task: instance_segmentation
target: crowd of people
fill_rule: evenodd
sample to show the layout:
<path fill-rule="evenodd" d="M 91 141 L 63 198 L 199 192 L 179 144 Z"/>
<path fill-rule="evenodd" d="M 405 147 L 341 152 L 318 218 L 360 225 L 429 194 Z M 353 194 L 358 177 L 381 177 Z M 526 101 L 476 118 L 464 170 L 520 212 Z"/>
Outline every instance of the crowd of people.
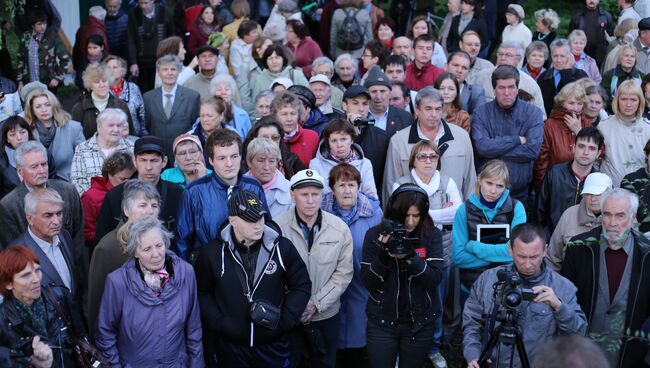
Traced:
<path fill-rule="evenodd" d="M 173 6 L 155 0 L 113 0 L 91 7 L 69 54 L 60 33 L 62 11 L 46 0 L 23 1 L 12 29 L 21 41 L 16 56 L 0 46 L 0 220 L 0 367 L 327 367 L 446 368 L 446 348 L 460 332 L 462 355 L 468 368 L 520 366 L 650 367 L 650 177 L 650 0 L 618 0 L 620 14 L 611 14 L 595 0 L 588 0 L 571 18 L 566 35 L 559 30 L 560 19 L 554 9 L 537 9 L 531 15 L 515 1 L 450 0 L 442 26 L 431 23 L 431 3 L 396 0 L 389 7 L 366 0 L 318 0 L 310 4 L 289 0 L 176 0 Z M 62 90 L 78 89 L 80 98 L 65 111 Z M 93 351 L 93 359 L 79 365 L 80 351 Z M 534 31 L 523 22 L 533 15 Z"/>

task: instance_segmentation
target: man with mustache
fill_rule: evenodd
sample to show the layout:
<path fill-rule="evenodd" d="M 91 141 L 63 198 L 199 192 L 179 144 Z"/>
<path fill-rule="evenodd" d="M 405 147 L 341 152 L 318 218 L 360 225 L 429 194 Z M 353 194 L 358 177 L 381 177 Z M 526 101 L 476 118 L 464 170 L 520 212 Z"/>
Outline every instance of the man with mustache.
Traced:
<path fill-rule="evenodd" d="M 578 290 L 576 297 L 588 320 L 590 336 L 600 345 L 612 367 L 643 367 L 648 347 L 641 339 L 635 338 L 650 315 L 650 264 L 647 259 L 650 252 L 650 240 L 633 228 L 635 222 L 638 205 L 638 196 L 620 187 L 601 194 L 600 200 L 602 225 L 575 237 L 567 245 L 565 259 L 563 263 L 561 273 L 576 285 Z"/>

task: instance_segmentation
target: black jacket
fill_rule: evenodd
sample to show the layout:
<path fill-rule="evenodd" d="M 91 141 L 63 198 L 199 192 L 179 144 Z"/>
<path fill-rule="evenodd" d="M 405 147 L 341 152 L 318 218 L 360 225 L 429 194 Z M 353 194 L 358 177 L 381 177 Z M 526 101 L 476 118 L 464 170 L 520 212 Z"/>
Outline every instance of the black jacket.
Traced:
<path fill-rule="evenodd" d="M 582 78 L 587 78 L 588 76 L 585 71 L 576 68 L 572 68 L 559 71 L 560 73 L 560 80 L 558 85 L 556 88 L 553 75 L 554 69 L 552 67 L 538 77 L 537 82 L 540 88 L 543 98 L 546 115 L 549 116 L 554 106 L 554 97 L 565 85 L 576 81 Z"/>
<path fill-rule="evenodd" d="M 570 280 L 577 288 L 577 299 L 590 324 L 593 317 L 597 297 L 596 288 L 598 287 L 600 267 L 600 243 L 602 228 L 599 226 L 588 232 L 575 236 L 567 245 L 565 258 L 561 270 L 561 274 Z M 638 232 L 633 231 L 634 240 L 633 259 L 625 320 L 626 336 L 632 336 L 635 332 L 640 331 L 643 324 L 650 316 L 650 256 L 650 240 Z M 624 337 L 617 367 L 644 367 L 644 356 L 648 351 L 648 347 L 641 339 Z"/>
<path fill-rule="evenodd" d="M 373 174 L 375 179 L 375 184 L 378 189 L 378 195 L 381 202 L 382 197 L 383 180 L 386 157 L 391 136 L 385 131 L 374 126 L 370 126 L 363 128 L 355 141 L 362 149 L 365 157 L 372 163 Z"/>
<path fill-rule="evenodd" d="M 481 17 L 477 17 L 475 13 L 474 17 L 466 27 L 463 32 L 472 30 L 478 33 L 481 41 L 481 48 L 482 50 L 488 46 L 489 37 L 488 28 L 485 19 Z M 459 43 L 461 39 L 461 34 L 459 34 L 458 29 L 461 15 L 459 14 L 452 19 L 447 40 L 447 52 L 450 53 L 461 50 L 460 49 Z"/>
<path fill-rule="evenodd" d="M 311 283 L 306 266 L 292 243 L 268 225 L 265 227 L 254 275 L 247 275 L 232 239 L 231 226 L 226 223 L 219 233 L 219 237 L 200 249 L 195 266 L 204 337 L 205 355 L 209 367 L 213 362 L 215 338 L 221 338 L 232 344 L 251 346 L 266 345 L 281 338 L 298 323 L 311 295 Z M 250 319 L 250 309 L 251 303 L 246 295 L 250 291 L 250 300 L 254 301 L 263 299 L 281 308 L 281 317 L 277 329 L 271 330 L 253 323 Z M 253 290 L 245 282 L 254 276 Z"/>
<path fill-rule="evenodd" d="M 599 66 L 604 62 L 607 52 L 608 41 L 606 38 L 605 32 L 610 36 L 614 35 L 614 30 L 616 25 L 611 14 L 600 6 L 597 7 L 598 15 L 598 20 L 597 24 L 587 24 L 585 21 L 585 11 L 587 11 L 586 7 L 579 10 L 574 13 L 571 18 L 568 29 L 568 33 L 569 33 L 576 29 L 581 29 L 587 33 L 588 40 L 584 52 L 595 59 Z M 587 27 L 597 27 L 597 38 L 593 40 L 589 38 L 589 32 L 587 31 Z"/>
<path fill-rule="evenodd" d="M 397 132 L 408 126 L 410 126 L 413 122 L 413 116 L 408 112 L 403 109 L 399 109 L 391 106 L 388 110 L 387 120 L 385 132 L 391 137 Z"/>
<path fill-rule="evenodd" d="M 30 321 L 25 321 L 15 305 L 19 302 L 14 298 L 9 296 L 0 306 L 0 348 L 10 349 L 9 368 L 20 367 L 29 367 L 32 353 L 31 344 L 34 336 L 39 335 L 32 326 Z M 41 295 L 44 300 L 46 309 L 47 319 L 46 327 L 47 331 L 47 336 L 40 336 L 41 341 L 51 346 L 63 346 L 63 351 L 57 348 L 52 348 L 54 360 L 52 367 L 69 368 L 75 368 L 75 360 L 69 330 L 65 328 L 65 324 L 56 312 L 53 305 L 42 290 Z M 64 311 L 68 313 L 68 318 L 79 335 L 85 336 L 85 331 L 82 324 L 79 310 L 75 308 L 70 294 L 65 287 L 49 285 L 51 291 Z"/>
<path fill-rule="evenodd" d="M 104 235 L 116 228 L 123 215 L 121 203 L 123 198 L 124 187 L 124 183 L 115 187 L 108 191 L 103 201 L 97 221 L 95 238 L 93 244 L 97 245 Z M 177 184 L 165 181 L 160 179 L 156 187 L 161 197 L 161 205 L 159 213 L 159 218 L 164 224 L 168 230 L 176 234 L 176 218 L 180 205 L 183 192 L 183 188 Z M 137 179 L 137 172 L 133 175 Z"/>
<path fill-rule="evenodd" d="M 7 155 L 4 149 L 0 147 L 0 198 L 5 196 L 21 183 L 21 181 L 17 173 L 16 168 L 10 165 Z M 57 178 L 56 173 L 56 168 L 53 157 L 48 149 L 47 153 L 49 177 L 51 179 Z"/>
<path fill-rule="evenodd" d="M 647 190 L 650 184 L 650 178 L 647 173 L 646 168 L 640 168 L 640 169 L 625 176 L 621 182 L 620 187 L 628 190 L 636 194 L 639 199 L 639 207 L 637 213 L 637 220 L 639 223 L 639 230 L 644 233 L 650 231 L 650 191 Z"/>
<path fill-rule="evenodd" d="M 549 239 L 555 228 L 561 216 L 566 209 L 581 202 L 582 197 L 581 193 L 584 185 L 584 180 L 579 182 L 573 173 L 571 167 L 573 161 L 554 165 L 546 174 L 539 191 L 535 211 L 535 218 L 537 223 L 544 228 Z M 599 171 L 596 168 L 592 167 L 591 173 Z"/>
<path fill-rule="evenodd" d="M 442 279 L 442 268 L 444 263 L 441 231 L 434 227 L 429 237 L 424 243 L 416 244 L 416 255 L 412 258 L 412 262 L 400 261 L 389 256 L 385 250 L 378 244 L 377 240 L 382 229 L 381 225 L 369 229 L 364 239 L 361 266 L 361 276 L 363 284 L 370 291 L 366 309 L 368 317 L 376 323 L 389 327 L 395 327 L 398 322 L 398 313 L 397 306 L 402 298 L 407 298 L 414 333 L 424 326 L 432 322 L 441 309 L 440 302 L 437 297 L 437 288 Z M 399 294 L 400 285 L 407 285 L 408 295 Z"/>

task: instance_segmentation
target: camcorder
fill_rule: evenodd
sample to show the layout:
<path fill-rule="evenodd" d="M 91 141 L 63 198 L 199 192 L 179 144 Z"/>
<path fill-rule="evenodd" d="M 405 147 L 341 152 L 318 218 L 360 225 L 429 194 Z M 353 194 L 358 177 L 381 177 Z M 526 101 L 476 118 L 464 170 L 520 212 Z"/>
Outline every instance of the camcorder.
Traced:
<path fill-rule="evenodd" d="M 388 253 L 395 255 L 406 255 L 411 254 L 414 248 L 413 246 L 418 239 L 419 238 L 408 238 L 406 235 L 406 230 L 403 225 L 395 221 L 387 219 L 384 219 L 382 223 L 382 235 L 389 235 L 390 237 L 388 243 L 383 246 Z"/>
<path fill-rule="evenodd" d="M 507 269 L 500 269 L 497 273 L 498 280 L 494 285 L 494 299 L 496 303 L 508 309 L 514 310 L 518 308 L 523 301 L 532 301 L 536 298 L 537 294 L 532 291 L 532 289 L 520 287 L 521 281 L 518 274 Z"/>
<path fill-rule="evenodd" d="M 374 126 L 375 124 L 375 119 L 371 118 L 365 118 L 359 117 L 355 119 L 354 118 L 353 125 L 356 127 Z"/>

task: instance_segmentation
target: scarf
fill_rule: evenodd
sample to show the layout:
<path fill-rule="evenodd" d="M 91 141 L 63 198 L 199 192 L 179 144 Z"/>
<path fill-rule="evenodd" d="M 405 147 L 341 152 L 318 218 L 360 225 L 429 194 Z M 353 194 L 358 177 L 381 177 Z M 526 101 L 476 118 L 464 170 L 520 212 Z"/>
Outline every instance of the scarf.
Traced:
<path fill-rule="evenodd" d="M 209 36 L 211 33 L 220 31 L 219 30 L 219 25 L 217 25 L 213 26 L 208 24 L 204 21 L 199 17 L 198 19 L 197 17 L 197 22 L 200 29 L 204 34 L 204 35 Z M 215 13 L 215 18 L 216 18 L 216 14 Z M 215 20 L 216 23 L 216 19 Z"/>
<path fill-rule="evenodd" d="M 415 182 L 418 186 L 426 191 L 428 196 L 431 197 L 438 189 L 440 185 L 440 173 L 436 170 L 433 175 L 429 182 L 430 183 L 424 183 L 418 175 L 415 170 L 416 169 L 411 169 L 411 175 Z"/>
<path fill-rule="evenodd" d="M 41 121 L 37 120 L 35 123 L 36 130 L 38 131 L 40 141 L 48 150 L 50 146 L 55 137 L 56 133 L 56 127 L 54 123 L 49 127 L 46 127 Z"/>
<path fill-rule="evenodd" d="M 348 210 L 344 210 L 340 208 L 338 203 L 335 199 L 333 202 L 332 209 L 333 213 L 337 215 L 344 222 L 348 225 L 350 225 L 351 220 L 355 217 L 358 210 L 358 200 L 352 208 Z"/>
<path fill-rule="evenodd" d="M 47 312 L 44 300 L 42 297 L 33 302 L 31 306 L 28 306 L 16 299 L 14 304 L 21 318 L 41 336 L 48 336 L 47 331 Z"/>
<path fill-rule="evenodd" d="M 8 161 L 10 165 L 14 168 L 16 168 L 15 154 L 15 150 L 12 148 L 8 146 L 5 146 L 4 149 L 7 156 Z"/>
<path fill-rule="evenodd" d="M 111 90 L 116 97 L 119 97 L 122 92 L 124 88 L 124 79 L 121 79 L 120 81 L 115 84 L 115 85 L 110 87 Z"/>
<path fill-rule="evenodd" d="M 157 271 L 151 271 L 142 266 L 141 269 L 145 283 L 153 290 L 156 296 L 160 296 L 161 293 L 164 287 L 169 280 L 170 276 L 165 267 Z"/>
<path fill-rule="evenodd" d="M 279 171 L 277 169 L 276 172 L 273 178 L 268 182 L 264 184 L 262 184 L 263 189 L 265 193 L 268 193 L 269 190 L 272 189 L 277 180 Z M 250 170 L 244 174 L 251 177 L 253 177 L 253 176 Z"/>
<path fill-rule="evenodd" d="M 327 153 L 326 158 L 336 162 L 337 164 L 340 163 L 346 163 L 351 164 L 351 163 L 360 159 L 359 155 L 356 151 L 356 150 L 352 148 L 349 155 L 347 157 L 343 158 L 338 158 L 333 156 L 329 150 Z"/>

